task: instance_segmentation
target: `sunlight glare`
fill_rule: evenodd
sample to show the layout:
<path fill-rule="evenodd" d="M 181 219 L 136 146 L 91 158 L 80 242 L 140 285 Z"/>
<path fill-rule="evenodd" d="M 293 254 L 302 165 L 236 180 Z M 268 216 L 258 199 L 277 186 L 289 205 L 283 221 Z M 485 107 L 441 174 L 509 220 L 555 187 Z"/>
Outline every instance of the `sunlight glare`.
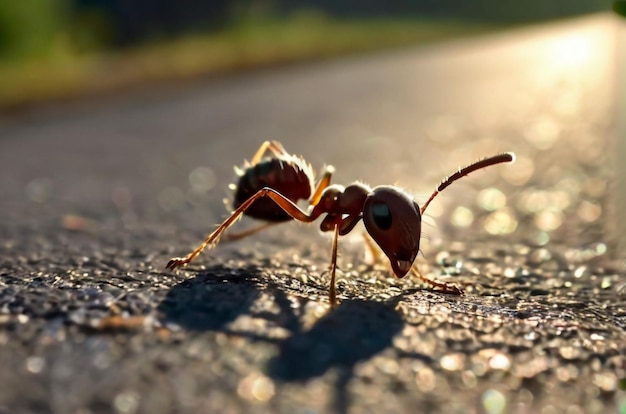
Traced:
<path fill-rule="evenodd" d="M 556 62 L 559 62 L 562 66 L 572 68 L 580 67 L 591 59 L 593 52 L 593 47 L 592 40 L 587 36 L 579 34 L 571 34 L 558 39 L 553 44 L 551 50 L 551 54 Z"/>

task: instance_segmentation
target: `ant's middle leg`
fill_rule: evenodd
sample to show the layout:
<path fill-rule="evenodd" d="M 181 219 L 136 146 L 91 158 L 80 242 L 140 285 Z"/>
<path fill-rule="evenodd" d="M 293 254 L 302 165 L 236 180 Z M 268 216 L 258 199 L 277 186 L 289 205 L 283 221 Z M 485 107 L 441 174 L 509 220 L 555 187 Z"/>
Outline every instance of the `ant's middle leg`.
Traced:
<path fill-rule="evenodd" d="M 246 230 L 236 233 L 228 233 L 223 236 L 225 241 L 231 242 L 232 241 L 236 241 L 255 234 L 262 231 L 275 225 L 285 223 L 283 222 L 266 222 L 264 223 Z"/>

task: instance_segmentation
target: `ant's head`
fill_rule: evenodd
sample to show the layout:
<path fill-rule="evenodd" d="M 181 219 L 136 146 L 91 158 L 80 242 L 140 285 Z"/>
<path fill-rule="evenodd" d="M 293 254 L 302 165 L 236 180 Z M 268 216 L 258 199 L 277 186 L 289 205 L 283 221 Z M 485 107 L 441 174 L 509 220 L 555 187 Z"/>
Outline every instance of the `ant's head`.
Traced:
<path fill-rule="evenodd" d="M 405 276 L 410 269 L 419 251 L 419 247 L 421 231 L 421 215 L 419 207 L 411 197 L 397 188 L 388 186 L 374 188 L 368 195 L 363 206 L 363 221 L 368 232 L 389 259 L 394 272 L 399 277 Z"/>

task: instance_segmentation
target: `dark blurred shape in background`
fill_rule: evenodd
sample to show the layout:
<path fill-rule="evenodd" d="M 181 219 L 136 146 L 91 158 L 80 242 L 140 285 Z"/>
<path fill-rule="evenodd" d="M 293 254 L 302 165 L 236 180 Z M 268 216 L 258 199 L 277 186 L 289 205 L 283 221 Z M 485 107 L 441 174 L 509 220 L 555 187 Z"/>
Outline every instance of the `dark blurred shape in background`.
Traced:
<path fill-rule="evenodd" d="M 372 0 L 359 1 L 347 0 L 210 0 L 24 0 L 0 2 L 0 56 L 43 52 L 48 44 L 65 35 L 79 48 L 95 48 L 134 44 L 142 41 L 194 32 L 217 30 L 248 16 L 280 19 L 302 10 L 314 10 L 338 19 L 369 18 L 424 18 L 464 20 L 468 19 L 483 22 L 515 23 L 535 21 L 578 15 L 607 9 L 607 2 L 598 0 L 528 0 L 523 2 L 512 0 L 390 0 L 385 2 Z"/>
<path fill-rule="evenodd" d="M 613 4 L 613 10 L 618 14 L 624 17 L 626 17 L 626 1 L 620 0 L 622 1 L 615 1 Z"/>
<path fill-rule="evenodd" d="M 156 37 L 173 36 L 195 31 L 201 31 L 221 28 L 230 19 L 232 5 L 237 2 L 225 0 L 213 0 L 209 1 L 193 0 L 111 0 L 74 0 L 72 8 L 76 20 L 86 19 L 88 23 L 95 15 L 100 22 L 105 21 L 112 31 L 105 33 L 100 33 L 116 44 L 125 45 Z"/>
<path fill-rule="evenodd" d="M 385 16 L 400 17 L 407 16 L 423 16 L 468 19 L 474 19 L 482 21 L 521 22 L 551 19 L 567 16 L 571 16 L 606 9 L 606 2 L 593 0 L 556 0 L 547 2 L 539 0 L 518 1 L 512 0 L 476 0 L 472 1 L 452 0 L 396 0 L 386 1 L 372 0 L 358 1 L 342 0 L 338 1 L 330 0 L 313 1 L 309 0 L 297 0 L 293 1 L 278 1 L 274 2 L 278 7 L 286 9 L 309 8 L 318 8 L 333 15 L 342 17 Z"/>

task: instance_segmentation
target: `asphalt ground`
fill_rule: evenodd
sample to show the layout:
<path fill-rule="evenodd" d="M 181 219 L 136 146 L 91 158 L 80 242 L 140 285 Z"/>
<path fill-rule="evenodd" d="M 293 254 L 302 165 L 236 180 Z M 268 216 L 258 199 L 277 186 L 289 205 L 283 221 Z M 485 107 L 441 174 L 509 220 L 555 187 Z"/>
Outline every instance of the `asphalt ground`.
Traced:
<path fill-rule="evenodd" d="M 621 248 L 616 117 L 616 21 L 605 15 L 437 45 L 157 89 L 100 101 L 46 108 L 0 120 L 0 412 L 108 413 L 231 412 L 362 413 L 375 412 L 596 413 L 625 411 L 626 276 Z M 341 304 L 330 310 L 327 299 L 330 239 L 313 225 L 287 223 L 204 253 L 184 271 L 165 271 L 169 258 L 186 254 L 227 215 L 228 184 L 235 179 L 232 167 L 251 157 L 264 139 L 279 139 L 290 152 L 303 155 L 318 170 L 326 163 L 336 167 L 332 182 L 403 186 L 422 204 L 440 180 L 460 166 L 500 151 L 515 151 L 517 163 L 480 171 L 446 189 L 428 209 L 418 266 L 431 277 L 464 286 L 465 296 L 441 293 L 407 277 L 399 281 L 390 275 L 386 265 L 368 261 L 360 228 L 340 240 L 338 293 Z M 246 219 L 237 225 L 239 231 L 255 224 Z"/>

